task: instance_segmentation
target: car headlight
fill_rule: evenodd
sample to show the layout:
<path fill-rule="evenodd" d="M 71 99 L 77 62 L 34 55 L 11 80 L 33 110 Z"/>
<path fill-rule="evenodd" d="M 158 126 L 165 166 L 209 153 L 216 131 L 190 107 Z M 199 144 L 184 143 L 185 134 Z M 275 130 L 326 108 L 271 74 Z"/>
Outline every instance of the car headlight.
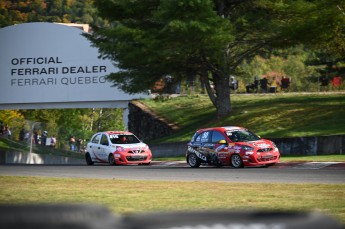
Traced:
<path fill-rule="evenodd" d="M 278 148 L 275 143 L 271 141 L 272 145 L 276 148 Z"/>
<path fill-rule="evenodd" d="M 117 152 L 122 152 L 126 150 L 122 147 L 120 146 L 117 146 L 116 149 Z"/>
<path fill-rule="evenodd" d="M 254 149 L 255 148 L 248 146 L 245 145 L 241 146 L 243 150 L 248 151 L 253 151 Z"/>

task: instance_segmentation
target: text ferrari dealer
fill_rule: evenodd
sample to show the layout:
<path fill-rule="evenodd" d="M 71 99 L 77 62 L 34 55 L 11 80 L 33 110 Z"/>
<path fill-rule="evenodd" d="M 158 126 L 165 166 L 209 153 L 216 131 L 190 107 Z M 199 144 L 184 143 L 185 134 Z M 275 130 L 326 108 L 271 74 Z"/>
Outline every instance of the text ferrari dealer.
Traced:
<path fill-rule="evenodd" d="M 108 59 L 99 58 L 100 53 L 83 34 L 83 30 L 69 26 L 51 23 L 35 23 L 27 23 L 0 28 L 0 109 L 36 109 L 59 108 L 93 108 L 97 107 L 110 108 L 122 108 L 126 109 L 130 100 L 147 97 L 147 94 L 128 94 L 113 85 L 111 81 L 107 80 L 108 75 L 119 71 L 115 63 Z"/>
<path fill-rule="evenodd" d="M 63 85 L 78 84 L 89 84 L 106 83 L 106 80 L 104 76 L 73 76 L 73 74 L 92 74 L 107 73 L 107 66 L 63 66 L 63 61 L 58 57 L 38 57 L 36 58 L 14 58 L 10 61 L 13 67 L 11 70 L 11 86 L 27 86 L 50 85 L 54 85 L 59 84 Z M 40 67 L 44 64 L 49 64 L 51 67 Z M 35 77 L 28 78 L 24 76 L 37 76 Z M 35 65 L 35 67 L 27 67 L 30 65 Z M 69 75 L 69 77 L 65 77 L 64 75 Z"/>

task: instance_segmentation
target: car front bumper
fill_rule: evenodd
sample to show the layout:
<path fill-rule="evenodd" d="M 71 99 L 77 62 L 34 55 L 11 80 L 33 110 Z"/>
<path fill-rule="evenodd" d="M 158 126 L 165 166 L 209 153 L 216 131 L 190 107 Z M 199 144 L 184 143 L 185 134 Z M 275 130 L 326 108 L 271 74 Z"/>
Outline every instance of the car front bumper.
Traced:
<path fill-rule="evenodd" d="M 149 164 L 152 160 L 152 155 L 150 154 L 132 154 L 126 153 L 122 154 L 118 154 L 114 153 L 116 165 L 117 164 L 120 164 L 118 165 L 125 164 Z"/>
<path fill-rule="evenodd" d="M 257 155 L 259 154 L 251 155 L 247 155 L 243 156 L 243 162 L 245 166 L 254 166 L 263 165 L 274 164 L 279 162 L 280 156 L 279 152 L 274 152 L 272 153 L 263 154 Z"/>

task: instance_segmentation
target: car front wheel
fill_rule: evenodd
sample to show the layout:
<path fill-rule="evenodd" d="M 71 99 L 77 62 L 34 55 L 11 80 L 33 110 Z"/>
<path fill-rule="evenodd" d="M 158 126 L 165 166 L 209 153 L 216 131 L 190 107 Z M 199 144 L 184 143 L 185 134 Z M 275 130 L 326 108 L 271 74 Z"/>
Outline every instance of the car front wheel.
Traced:
<path fill-rule="evenodd" d="M 201 164 L 199 158 L 195 155 L 197 154 L 192 153 L 188 155 L 188 163 L 190 166 L 190 167 L 194 168 L 198 168 L 200 165 Z"/>
<path fill-rule="evenodd" d="M 86 153 L 85 156 L 85 158 L 87 165 L 93 165 L 94 163 L 91 158 L 90 154 L 88 153 Z"/>
<path fill-rule="evenodd" d="M 109 165 L 115 165 L 116 164 L 115 159 L 113 154 L 111 153 L 110 155 L 109 153 L 108 160 Z"/>
<path fill-rule="evenodd" d="M 231 157 L 231 166 L 235 168 L 242 168 L 243 166 L 243 162 L 240 156 L 241 155 L 235 154 L 234 153 Z"/>

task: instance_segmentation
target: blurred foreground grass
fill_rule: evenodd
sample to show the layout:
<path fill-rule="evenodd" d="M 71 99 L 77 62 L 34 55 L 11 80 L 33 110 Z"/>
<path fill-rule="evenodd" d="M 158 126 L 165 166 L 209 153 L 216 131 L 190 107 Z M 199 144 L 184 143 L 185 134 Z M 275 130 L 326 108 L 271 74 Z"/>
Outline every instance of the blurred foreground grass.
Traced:
<path fill-rule="evenodd" d="M 112 179 L 88 179 L 66 178 L 23 177 L 5 176 L 0 176 L 0 203 L 5 204 L 74 203 L 97 204 L 107 207 L 117 214 L 144 212 L 161 212 L 185 210 L 219 210 L 232 209 L 253 210 L 251 209 L 268 210 L 317 211 L 337 218 L 345 225 L 345 185 L 339 184 L 278 184 L 246 183 L 206 182 L 146 181 L 132 181 Z"/>

